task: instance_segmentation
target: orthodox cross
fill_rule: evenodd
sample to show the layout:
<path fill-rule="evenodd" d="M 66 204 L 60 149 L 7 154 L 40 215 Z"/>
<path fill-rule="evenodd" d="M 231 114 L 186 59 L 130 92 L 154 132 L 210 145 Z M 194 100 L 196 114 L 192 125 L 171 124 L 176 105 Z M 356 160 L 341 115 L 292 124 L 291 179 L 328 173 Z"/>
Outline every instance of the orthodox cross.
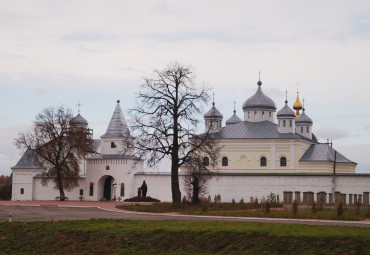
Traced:
<path fill-rule="evenodd" d="M 78 107 L 78 114 L 80 114 L 80 109 L 82 105 L 80 102 L 79 100 L 78 104 L 75 105 Z"/>

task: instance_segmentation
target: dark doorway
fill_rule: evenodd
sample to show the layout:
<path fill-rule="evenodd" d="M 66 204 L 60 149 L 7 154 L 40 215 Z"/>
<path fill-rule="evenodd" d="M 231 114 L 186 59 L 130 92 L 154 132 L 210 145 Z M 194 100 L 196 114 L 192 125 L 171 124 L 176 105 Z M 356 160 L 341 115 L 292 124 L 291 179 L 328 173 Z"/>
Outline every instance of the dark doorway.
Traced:
<path fill-rule="evenodd" d="M 109 201 L 111 200 L 111 193 L 112 179 L 114 179 L 110 176 L 108 177 L 107 177 L 104 183 L 104 198 Z"/>

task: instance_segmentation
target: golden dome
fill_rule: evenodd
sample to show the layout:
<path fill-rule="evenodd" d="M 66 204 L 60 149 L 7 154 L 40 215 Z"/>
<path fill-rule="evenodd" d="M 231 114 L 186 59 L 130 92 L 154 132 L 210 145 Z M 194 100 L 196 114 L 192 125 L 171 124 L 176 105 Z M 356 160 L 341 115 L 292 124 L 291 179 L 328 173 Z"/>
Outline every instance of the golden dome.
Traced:
<path fill-rule="evenodd" d="M 298 112 L 302 109 L 302 105 L 299 99 L 299 92 L 297 92 L 297 97 L 296 101 L 293 106 L 293 109 L 297 110 L 296 111 L 296 117 L 299 117 L 300 116 L 300 112 Z"/>

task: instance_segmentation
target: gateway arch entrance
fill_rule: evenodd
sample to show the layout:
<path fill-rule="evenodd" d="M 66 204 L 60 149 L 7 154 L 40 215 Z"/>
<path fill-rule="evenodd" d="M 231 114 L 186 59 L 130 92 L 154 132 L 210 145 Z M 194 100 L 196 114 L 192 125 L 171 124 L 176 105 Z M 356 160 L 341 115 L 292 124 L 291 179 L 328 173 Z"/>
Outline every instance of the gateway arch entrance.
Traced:
<path fill-rule="evenodd" d="M 116 195 L 115 190 L 116 187 L 115 180 L 112 176 L 108 175 L 104 175 L 106 176 L 102 176 L 98 182 L 99 189 L 98 194 L 98 200 L 102 200 L 109 201 L 113 200 Z"/>
<path fill-rule="evenodd" d="M 112 198 L 112 184 L 113 178 L 110 176 L 108 176 L 105 181 L 104 183 L 103 196 L 106 200 L 110 201 Z"/>

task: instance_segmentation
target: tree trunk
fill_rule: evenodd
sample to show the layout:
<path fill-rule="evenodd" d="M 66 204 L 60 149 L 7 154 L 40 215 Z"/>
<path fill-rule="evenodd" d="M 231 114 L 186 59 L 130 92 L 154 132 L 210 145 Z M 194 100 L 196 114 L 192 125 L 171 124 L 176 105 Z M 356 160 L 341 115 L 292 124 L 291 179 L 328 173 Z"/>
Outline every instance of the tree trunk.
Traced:
<path fill-rule="evenodd" d="M 194 176 L 193 186 L 193 190 L 192 203 L 194 204 L 198 204 L 200 203 L 199 194 L 200 187 L 199 186 L 199 181 L 198 177 Z"/>
<path fill-rule="evenodd" d="M 174 205 L 176 205 L 180 206 L 181 204 L 181 193 L 179 187 L 178 167 L 178 156 L 177 154 L 172 156 L 171 173 L 171 181 L 172 197 L 172 201 Z"/>
<path fill-rule="evenodd" d="M 65 201 L 65 195 L 63 186 L 62 179 L 59 168 L 57 171 L 57 180 L 60 196 L 60 201 Z"/>

